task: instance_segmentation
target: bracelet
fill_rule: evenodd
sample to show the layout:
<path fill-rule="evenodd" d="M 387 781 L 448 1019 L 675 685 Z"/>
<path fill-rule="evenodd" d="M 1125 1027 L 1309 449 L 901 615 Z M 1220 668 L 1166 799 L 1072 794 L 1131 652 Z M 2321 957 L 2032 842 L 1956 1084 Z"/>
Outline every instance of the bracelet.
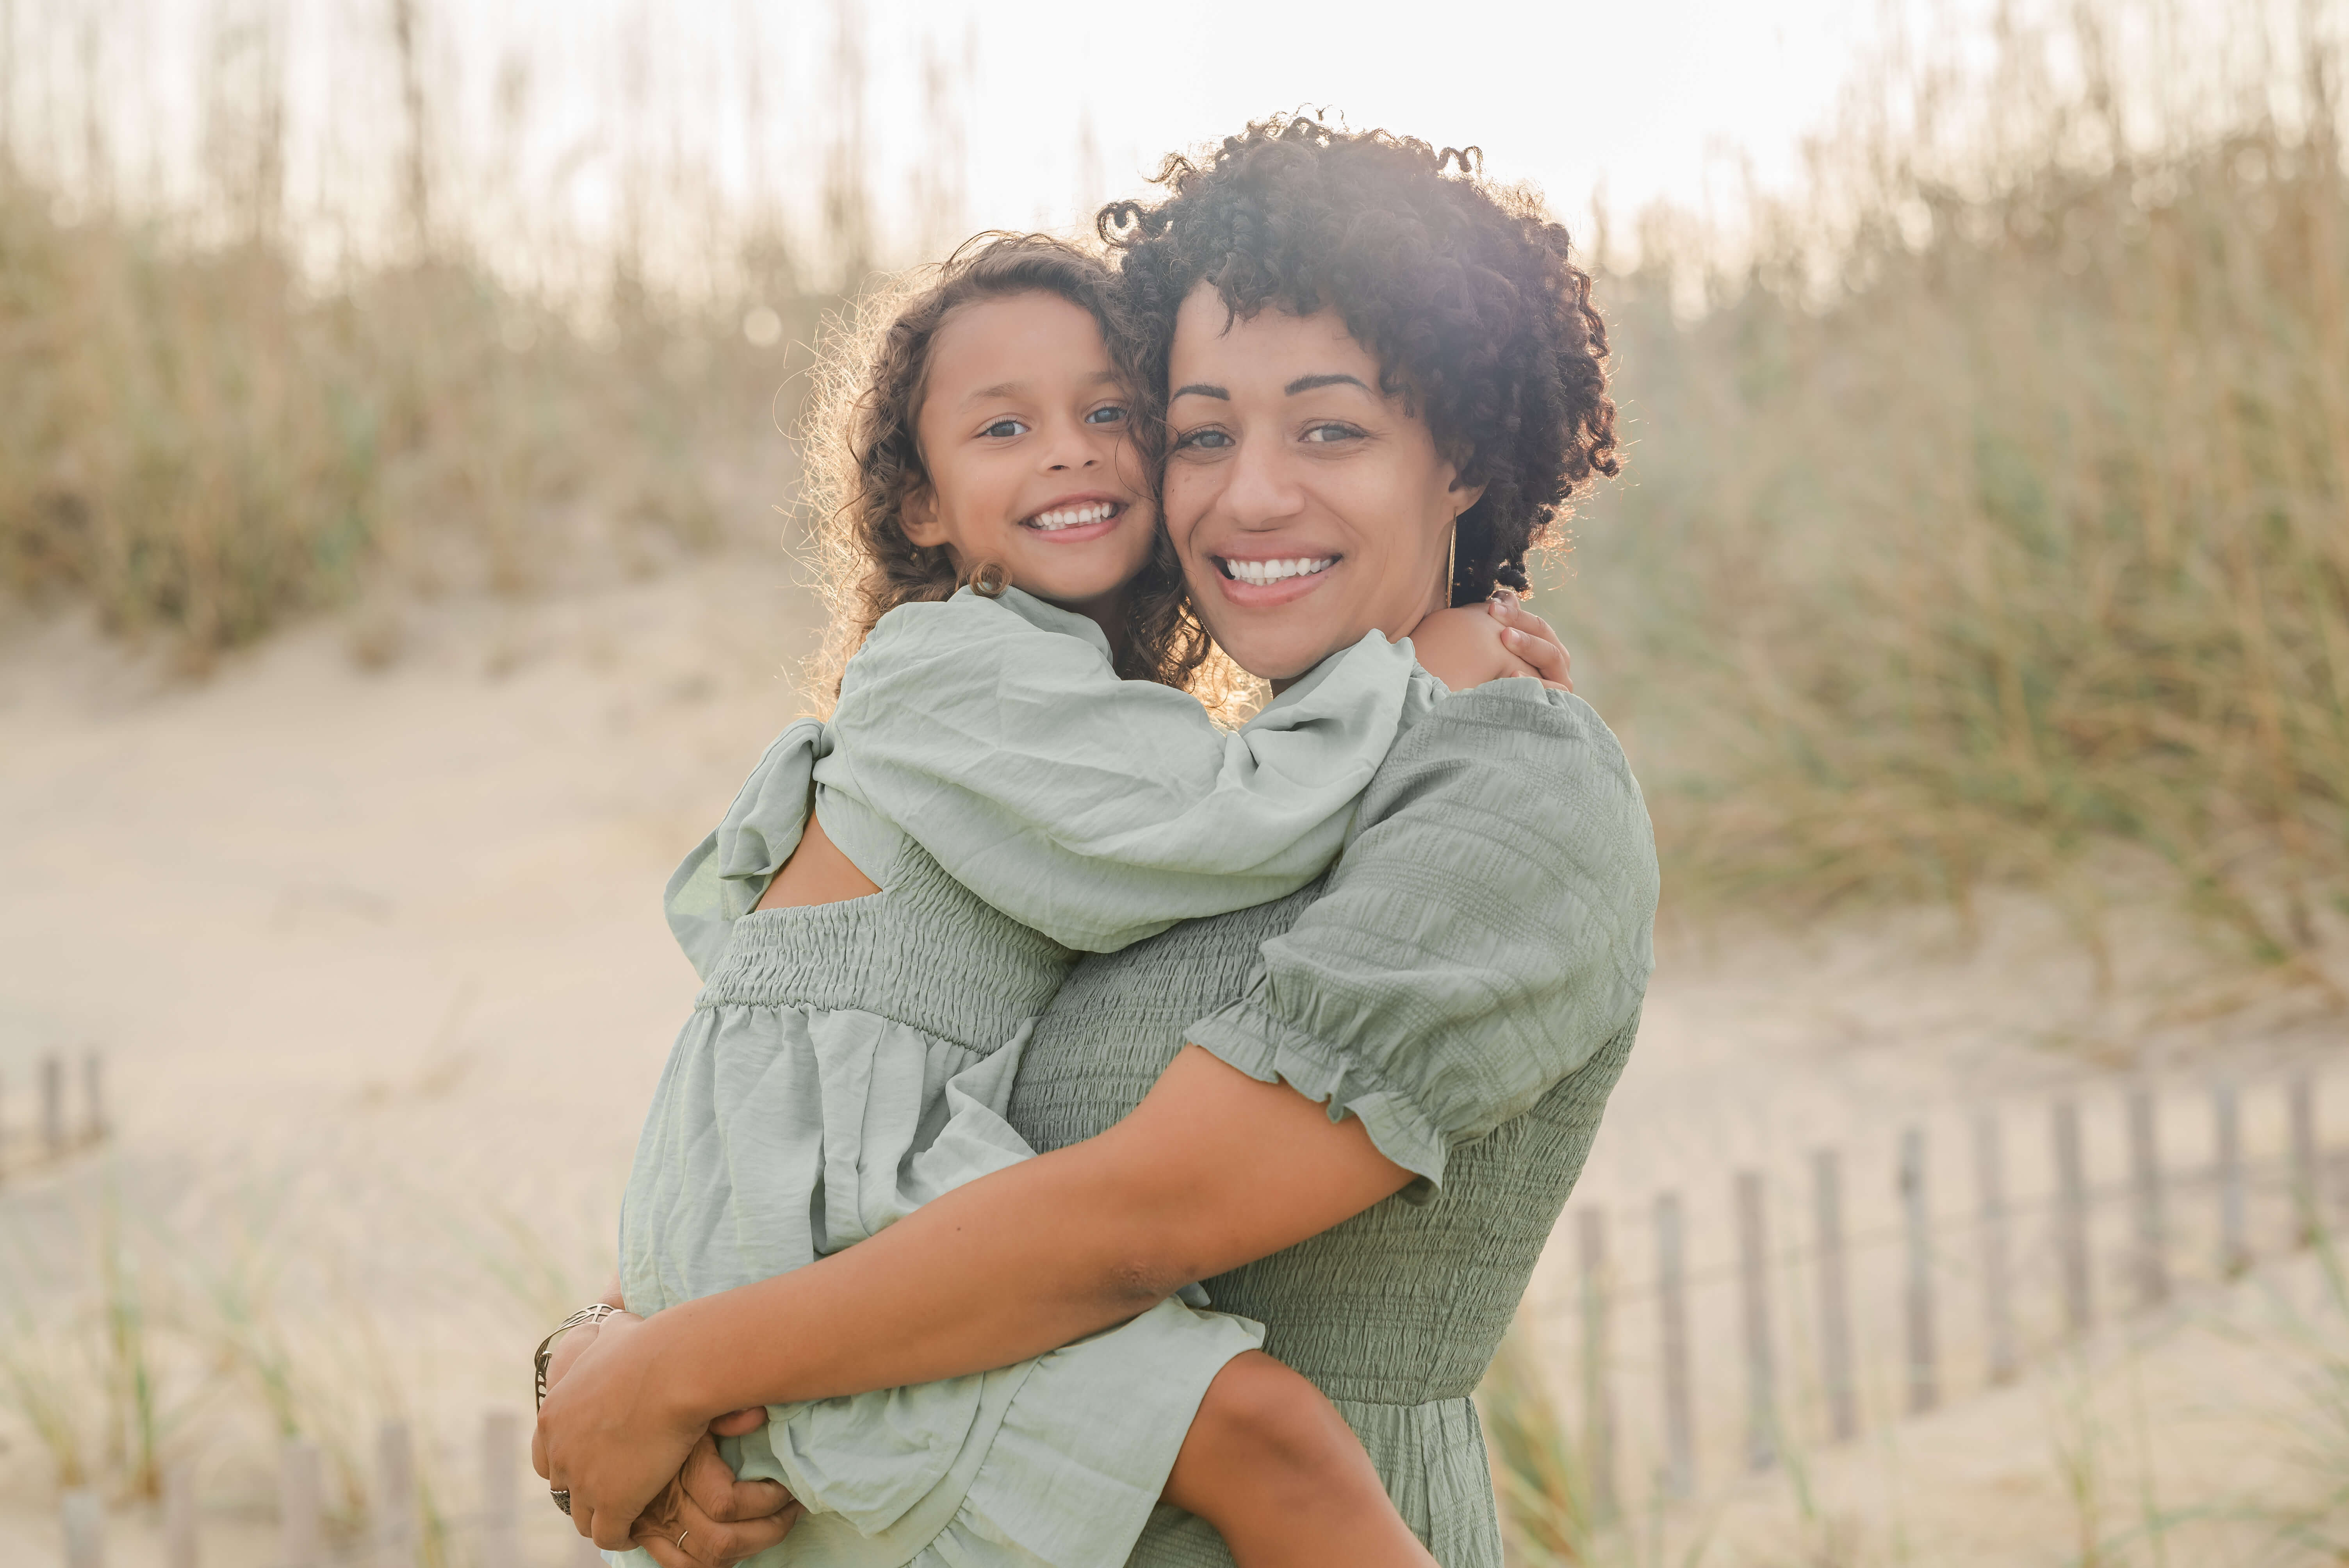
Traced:
<path fill-rule="evenodd" d="M 547 1390 L 547 1376 L 555 1342 L 571 1329 L 585 1326 L 598 1325 L 619 1310 L 607 1303 L 597 1302 L 570 1315 L 540 1343 L 533 1355 L 535 1406 L 542 1408 Z"/>

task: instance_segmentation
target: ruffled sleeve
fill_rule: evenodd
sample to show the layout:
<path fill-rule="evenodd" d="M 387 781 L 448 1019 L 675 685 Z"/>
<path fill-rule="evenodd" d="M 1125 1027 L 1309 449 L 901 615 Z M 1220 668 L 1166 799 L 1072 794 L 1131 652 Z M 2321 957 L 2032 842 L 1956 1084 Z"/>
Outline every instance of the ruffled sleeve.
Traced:
<path fill-rule="evenodd" d="M 823 723 L 806 717 L 792 724 L 768 748 L 718 827 L 682 861 L 666 886 L 664 904 L 669 926 L 699 975 L 706 978 L 726 948 L 734 922 L 753 909 L 771 880 L 795 851 L 810 811 L 814 767 L 832 748 Z"/>
<path fill-rule="evenodd" d="M 1287 933 L 1267 942 L 1252 988 L 1239 1000 L 1195 1026 L 1186 1037 L 1261 1081 L 1284 1080 L 1328 1108 L 1332 1120 L 1357 1115 L 1383 1154 L 1420 1176 L 1410 1194 L 1422 1202 L 1442 1182 L 1449 1152 L 1520 1114 L 1637 1018 L 1652 964 L 1651 929 L 1659 886 L 1652 835 L 1640 794 L 1613 735 L 1584 702 L 1518 677 L 1446 697 L 1403 738 L 1363 799 L 1360 829 L 1316 900 Z"/>
<path fill-rule="evenodd" d="M 1170 687 L 1118 678 L 1094 624 L 1011 590 L 995 602 L 965 592 L 946 602 L 902 606 L 884 617 L 848 667 L 830 728 L 836 749 L 817 774 L 823 784 L 857 797 L 918 842 L 947 872 L 996 908 L 1072 949 L 1110 952 L 1181 921 L 1281 898 L 1320 875 L 1342 848 L 1361 794 L 1401 731 L 1410 696 L 1424 687 L 1409 646 L 1374 634 L 1323 665 L 1236 733 L 1218 729 L 1194 697 Z"/>

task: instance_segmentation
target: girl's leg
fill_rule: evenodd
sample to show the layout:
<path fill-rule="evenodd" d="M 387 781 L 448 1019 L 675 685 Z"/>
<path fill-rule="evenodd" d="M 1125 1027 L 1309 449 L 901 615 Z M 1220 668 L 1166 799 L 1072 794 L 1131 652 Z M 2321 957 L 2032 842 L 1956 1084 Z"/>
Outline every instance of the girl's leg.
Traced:
<path fill-rule="evenodd" d="M 1241 1568 L 1433 1568 L 1433 1558 L 1400 1517 L 1357 1437 L 1327 1398 L 1307 1379 L 1262 1351 L 1247 1351 L 1233 1358 L 1212 1382 L 1185 1438 L 1163 1494 L 1165 1501 L 1206 1519 L 1218 1530 Z"/>

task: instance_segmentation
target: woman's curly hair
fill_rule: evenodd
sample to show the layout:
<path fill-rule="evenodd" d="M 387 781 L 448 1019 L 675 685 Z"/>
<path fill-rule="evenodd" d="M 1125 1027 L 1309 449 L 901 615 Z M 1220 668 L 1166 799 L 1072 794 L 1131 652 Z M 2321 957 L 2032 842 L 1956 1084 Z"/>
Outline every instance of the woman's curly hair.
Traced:
<path fill-rule="evenodd" d="M 1143 332 L 1139 384 L 1163 400 L 1177 309 L 1200 282 L 1211 283 L 1234 315 L 1251 317 L 1269 304 L 1299 315 L 1330 307 L 1382 366 L 1382 388 L 1424 414 L 1439 449 L 1483 495 L 1459 520 L 1451 603 L 1474 603 L 1500 584 L 1526 590 L 1527 552 L 1557 543 L 1554 525 L 1592 474 L 1617 474 L 1615 413 L 1604 369 L 1609 343 L 1587 273 L 1569 260 L 1569 237 L 1531 191 L 1485 182 L 1480 149 L 1442 149 L 1380 130 L 1353 133 L 1302 115 L 1257 120 L 1201 159 L 1168 157 L 1154 181 L 1167 191 L 1158 201 L 1120 201 L 1101 210 L 1096 230 L 1119 260 L 1129 304 Z"/>
<path fill-rule="evenodd" d="M 1133 353 L 1136 335 L 1124 315 L 1115 275 L 1099 257 L 1048 235 L 988 232 L 972 238 L 944 263 L 911 273 L 896 287 L 863 299 L 854 320 L 836 327 L 819 366 L 817 387 L 801 444 L 814 524 L 820 584 L 832 618 L 815 688 L 836 693 L 840 672 L 882 615 L 903 603 L 947 599 L 962 583 L 947 549 L 916 545 L 904 531 L 903 507 L 930 480 L 916 435 L 932 347 L 938 331 L 957 310 L 977 303 L 1040 292 L 1064 299 L 1092 315 L 1128 395 L 1147 407 Z M 1188 608 L 1178 563 L 1161 528 L 1151 559 L 1131 589 L 1128 635 L 1117 665 L 1121 676 L 1183 686 L 1207 658 L 1211 645 Z"/>

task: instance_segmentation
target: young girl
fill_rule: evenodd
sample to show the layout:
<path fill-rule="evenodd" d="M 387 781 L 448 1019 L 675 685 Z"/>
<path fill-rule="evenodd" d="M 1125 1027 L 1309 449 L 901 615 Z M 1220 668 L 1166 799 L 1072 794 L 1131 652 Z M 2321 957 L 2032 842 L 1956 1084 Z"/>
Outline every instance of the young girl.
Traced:
<path fill-rule="evenodd" d="M 881 337 L 854 415 L 854 484 L 843 510 L 864 568 L 850 627 L 868 629 L 844 670 L 830 723 L 796 722 L 771 746 L 720 825 L 671 879 L 668 918 L 706 984 L 662 1076 L 631 1172 L 620 1230 L 623 1295 L 638 1315 L 778 1274 L 870 1235 L 927 1199 L 1033 1153 L 1001 1118 L 1029 1027 L 1081 951 L 1111 951 L 1185 920 L 1282 897 L 1319 875 L 1342 846 L 1357 798 L 1400 731 L 1442 693 L 1402 645 L 1372 633 L 1228 733 L 1174 684 L 1197 668 L 1206 646 L 1183 618 L 1133 432 L 1107 270 L 1054 241 L 1004 237 L 957 257 Z M 1259 1351 L 1259 1326 L 1211 1311 L 1195 1285 L 1119 1327 L 996 1373 L 771 1410 L 768 1425 L 724 1449 L 740 1476 L 779 1480 L 807 1511 L 774 1560 L 797 1564 L 1118 1564 L 1162 1497 L 1211 1521 L 1246 1568 L 1293 1563 L 1427 1564 L 1353 1438 L 1313 1386 Z M 1450 626 L 1463 684 L 1520 670 L 1494 637 Z"/>

